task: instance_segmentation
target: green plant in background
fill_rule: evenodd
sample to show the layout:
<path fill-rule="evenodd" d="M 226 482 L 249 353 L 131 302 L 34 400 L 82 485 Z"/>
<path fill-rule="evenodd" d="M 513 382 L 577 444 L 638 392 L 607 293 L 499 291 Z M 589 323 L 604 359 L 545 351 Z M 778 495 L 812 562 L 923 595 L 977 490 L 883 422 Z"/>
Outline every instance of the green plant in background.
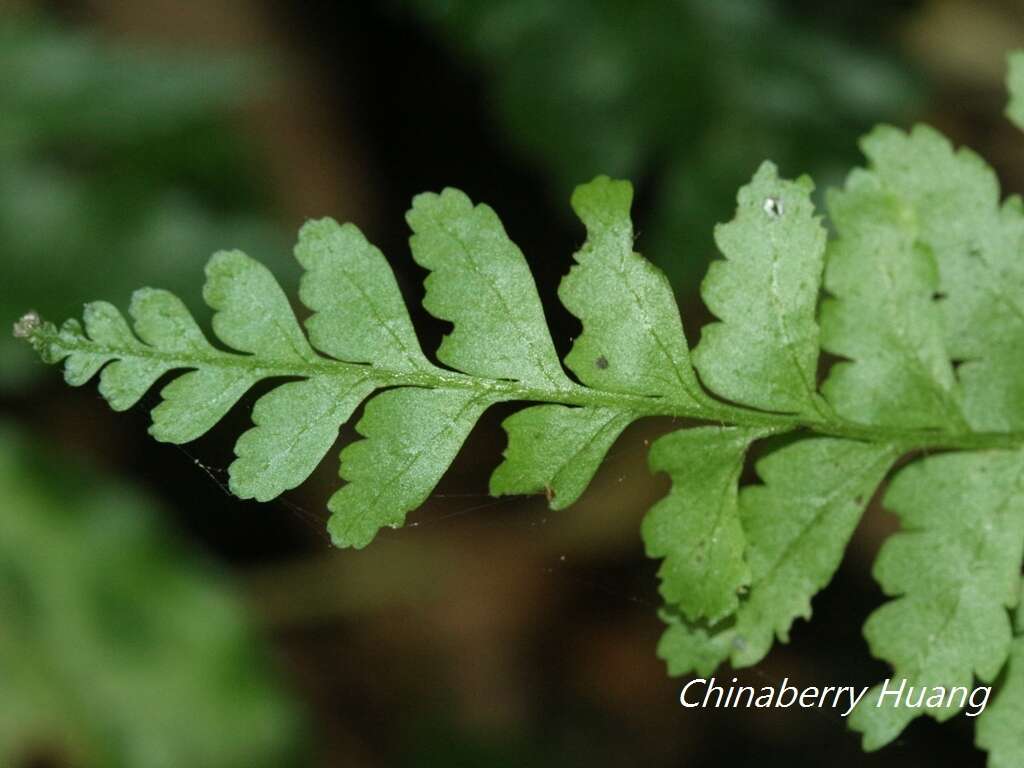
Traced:
<path fill-rule="evenodd" d="M 555 4 L 544 0 L 500 0 L 481 4 L 472 0 L 407 0 L 400 4 L 482 70 L 486 99 L 498 125 L 525 157 L 552 179 L 556 198 L 561 202 L 578 181 L 599 174 L 654 180 L 651 216 L 640 224 L 648 250 L 679 291 L 696 284 L 714 250 L 707 223 L 728 214 L 737 188 L 764 157 L 771 157 L 782 167 L 805 167 L 821 182 L 838 182 L 854 159 L 852 149 L 857 136 L 878 121 L 908 114 L 917 98 L 918 84 L 881 54 L 842 43 L 827 31 L 786 18 L 770 0 L 658 0 L 636 4 L 609 0 L 572 0 Z"/>
<path fill-rule="evenodd" d="M 188 370 L 163 387 L 150 432 L 159 440 L 184 443 L 206 433 L 258 380 L 290 377 L 255 402 L 252 428 L 238 439 L 229 485 L 241 497 L 267 500 L 304 481 L 331 447 L 342 424 L 374 390 L 356 430 L 364 437 L 341 451 L 342 488 L 330 499 L 330 530 L 336 545 L 362 547 L 384 526 L 396 527 L 427 498 L 485 408 L 506 400 L 539 402 L 507 418 L 508 447 L 490 482 L 492 494 L 545 492 L 555 509 L 577 500 L 623 427 L 643 416 L 663 415 L 703 422 L 660 438 L 651 449 L 651 466 L 672 476 L 672 492 L 652 509 L 642 527 L 648 553 L 664 561 L 659 573 L 668 627 L 659 649 L 673 674 L 709 673 L 727 659 L 736 667 L 757 664 L 798 618 L 809 618 L 811 598 L 830 581 L 862 512 L 883 480 L 893 475 L 883 501 L 905 527 L 882 547 L 874 572 L 891 600 L 870 617 L 864 630 L 874 654 L 892 663 L 895 681 L 926 688 L 994 681 L 1013 656 L 994 705 L 979 718 L 979 743 L 991 750 L 993 766 L 1020 765 L 1021 649 L 1009 612 L 1020 600 L 1024 515 L 1024 205 L 1017 196 L 1000 203 L 997 179 L 981 158 L 922 125 L 908 133 L 882 126 L 861 142 L 868 162 L 828 196 L 832 239 L 815 212 L 810 179 L 783 180 L 767 161 L 739 193 L 735 218 L 714 231 L 723 259 L 712 264 L 700 290 L 716 319 L 689 350 L 669 281 L 634 250 L 630 184 L 601 177 L 576 189 L 571 201 L 588 234 L 559 290 L 560 301 L 584 326 L 563 364 L 555 353 L 528 265 L 492 210 L 453 189 L 417 196 L 407 217 L 413 259 L 428 271 L 424 307 L 453 326 L 432 362 L 423 354 L 387 261 L 354 226 L 321 219 L 304 226 L 294 253 L 305 271 L 298 294 L 311 315 L 304 334 L 272 273 L 240 251 L 220 252 L 209 261 L 204 292 L 217 337 L 234 352 L 212 345 L 174 294 L 149 288 L 135 292 L 130 308 L 134 332 L 114 305 L 96 301 L 59 329 L 31 312 L 14 328 L 50 363 L 63 361 L 66 381 L 79 386 L 100 373 L 100 392 L 116 410 L 130 407 L 167 372 Z M 960 710 L 956 705 L 876 707 L 877 687 L 850 716 L 869 750 L 890 742 L 919 713 L 944 721 Z M 760 483 L 740 486 L 741 469 L 753 442 L 767 440 L 767 451 L 755 464 Z M 1017 116 L 1024 85 L 1014 58 L 1010 115 Z M 819 384 L 822 351 L 838 357 Z"/>
<path fill-rule="evenodd" d="M 1009 71 L 1007 77 L 1007 84 L 1010 95 L 1010 100 L 1007 107 L 1006 114 L 1016 125 L 1024 127 L 1024 51 L 1015 51 L 1008 56 Z"/>
<path fill-rule="evenodd" d="M 134 768 L 283 766 L 296 758 L 298 715 L 274 681 L 242 610 L 216 570 L 183 550 L 152 513 L 151 502 L 136 492 L 51 455 L 8 426 L 0 425 L 0 486 L 5 500 L 0 515 L 0 715 L 0 762 L 7 767 L 32 758 L 67 759 L 72 765 Z M 57 471 L 63 482 L 52 482 Z"/>
<path fill-rule="evenodd" d="M 78 312 L 81 291 L 129 290 L 143 280 L 153 280 L 181 292 L 191 306 L 199 303 L 190 279 L 199 265 L 194 254 L 209 253 L 224 242 L 233 242 L 269 256 L 282 251 L 286 243 L 274 226 L 254 212 L 260 207 L 236 140 L 216 119 L 251 92 L 255 69 L 251 62 L 177 56 L 112 46 L 36 19 L 0 16 L 0 247 L 6 276 L 0 285 L 0 315 L 12 323 L 22 313 L 25 291 L 32 292 L 40 310 L 63 315 Z M 23 346 L 0 340 L 0 390 L 12 391 L 36 372 Z"/>

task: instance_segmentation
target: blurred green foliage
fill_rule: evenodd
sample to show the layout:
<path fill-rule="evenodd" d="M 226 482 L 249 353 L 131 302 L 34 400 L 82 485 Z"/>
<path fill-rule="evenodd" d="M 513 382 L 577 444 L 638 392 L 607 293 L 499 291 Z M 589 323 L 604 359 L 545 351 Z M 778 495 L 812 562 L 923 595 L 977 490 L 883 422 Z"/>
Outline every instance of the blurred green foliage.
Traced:
<path fill-rule="evenodd" d="M 859 49 L 779 12 L 769 0 L 642 0 L 569 0 L 555 4 L 546 0 L 409 0 L 405 1 L 460 52 L 482 67 L 493 113 L 513 143 L 553 180 L 553 199 L 564 200 L 574 186 L 600 174 L 653 182 L 654 194 L 649 219 L 638 222 L 646 253 L 667 272 L 677 288 L 692 293 L 712 252 L 712 223 L 726 220 L 734 208 L 736 191 L 765 158 L 774 160 L 788 177 L 810 171 L 822 187 L 834 184 L 857 159 L 856 138 L 878 120 L 895 119 L 913 107 L 918 89 L 915 79 L 880 54 Z"/>
<path fill-rule="evenodd" d="M 41 451 L 6 425 L 0 424 L 0 729 L 0 765 L 9 766 L 31 759 L 60 759 L 77 766 L 148 768 L 250 768 L 294 764 L 298 715 L 271 678 L 258 641 L 221 576 L 208 564 L 188 555 L 152 513 L 151 504 L 138 493 Z"/>
<path fill-rule="evenodd" d="M 0 285 L 0 319 L 8 326 L 29 308 L 50 317 L 79 311 L 81 297 L 104 293 L 123 305 L 131 289 L 143 284 L 174 289 L 193 307 L 200 305 L 196 279 L 211 251 L 238 246 L 272 261 L 288 251 L 288 242 L 260 212 L 263 207 L 244 147 L 222 121 L 227 109 L 237 105 L 266 74 L 252 62 L 115 47 L 76 31 L 64 30 L 36 18 L 0 17 L 0 252 L 5 273 Z M 40 371 L 23 346 L 0 334 L 0 392 L 21 384 Z"/>

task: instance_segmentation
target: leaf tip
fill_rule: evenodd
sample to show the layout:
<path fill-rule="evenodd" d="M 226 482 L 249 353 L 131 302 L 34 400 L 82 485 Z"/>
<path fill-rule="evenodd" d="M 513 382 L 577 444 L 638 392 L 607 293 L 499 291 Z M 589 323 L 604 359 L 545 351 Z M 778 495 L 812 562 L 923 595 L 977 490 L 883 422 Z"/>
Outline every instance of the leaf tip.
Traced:
<path fill-rule="evenodd" d="M 59 333 L 54 323 L 43 320 L 37 311 L 30 310 L 13 324 L 12 333 L 14 338 L 27 341 L 36 351 L 42 361 L 46 364 L 55 364 L 66 357 L 66 353 L 60 349 L 57 343 L 61 333 L 74 335 L 77 328 L 80 334 L 80 325 L 69 320 Z"/>
<path fill-rule="evenodd" d="M 446 218 L 467 214 L 473 207 L 473 203 L 467 194 L 455 187 L 445 187 L 439 192 L 423 192 L 415 195 L 412 200 L 411 208 L 406 214 L 406 221 L 413 230 L 417 231 L 421 228 L 430 220 L 440 217 Z"/>
<path fill-rule="evenodd" d="M 228 277 L 246 267 L 252 259 L 240 250 L 221 250 L 214 253 L 208 261 L 204 270 L 208 279 L 214 279 L 220 277 Z"/>
<path fill-rule="evenodd" d="M 352 520 L 335 511 L 328 522 L 328 530 L 333 546 L 340 549 L 349 549 L 362 550 L 375 539 L 376 531 L 372 527 L 358 528 L 352 524 Z"/>
<path fill-rule="evenodd" d="M 587 244 L 575 257 L 579 262 L 589 250 L 606 246 L 633 249 L 633 229 L 630 216 L 633 199 L 633 187 L 629 181 L 617 180 L 601 174 L 589 182 L 576 187 L 571 197 L 571 207 L 586 228 L 588 237 Z"/>
<path fill-rule="evenodd" d="M 326 216 L 324 217 L 307 219 L 302 225 L 299 230 L 298 237 L 299 241 L 315 237 L 325 236 L 352 225 L 348 224 L 343 225 L 338 223 L 333 217 Z"/>
<path fill-rule="evenodd" d="M 132 292 L 127 313 L 136 320 L 152 312 L 159 312 L 166 307 L 166 302 L 180 303 L 179 299 L 168 291 L 150 287 L 142 287 Z"/>
<path fill-rule="evenodd" d="M 31 340 L 36 333 L 42 326 L 43 322 L 39 314 L 34 310 L 29 310 L 17 321 L 13 324 L 12 333 L 15 338 L 20 339 Z"/>
<path fill-rule="evenodd" d="M 634 193 L 633 186 L 628 180 L 613 179 L 606 175 L 598 175 L 589 182 L 579 185 L 574 189 L 570 201 L 572 208 L 581 218 L 586 219 L 586 214 L 610 206 L 618 211 L 623 210 L 627 213 L 631 207 Z"/>
<path fill-rule="evenodd" d="M 759 166 L 753 177 L 753 182 L 774 182 L 779 178 L 778 167 L 773 161 L 766 159 Z"/>

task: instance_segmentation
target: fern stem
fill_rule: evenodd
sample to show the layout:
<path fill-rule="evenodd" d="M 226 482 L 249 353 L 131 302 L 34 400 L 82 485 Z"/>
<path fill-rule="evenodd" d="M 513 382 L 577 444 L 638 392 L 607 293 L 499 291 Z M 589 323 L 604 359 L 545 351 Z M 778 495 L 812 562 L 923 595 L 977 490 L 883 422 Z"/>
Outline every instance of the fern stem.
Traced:
<path fill-rule="evenodd" d="M 139 359 L 155 360 L 172 369 L 193 369 L 207 367 L 236 368 L 258 378 L 286 377 L 291 378 L 329 377 L 343 375 L 350 378 L 354 368 L 361 371 L 379 388 L 406 387 L 465 389 L 492 396 L 495 402 L 518 401 L 612 408 L 642 417 L 657 416 L 744 427 L 769 427 L 776 433 L 805 430 L 821 435 L 896 446 L 904 451 L 1012 449 L 1024 446 L 1024 432 L 997 432 L 947 431 L 935 429 L 900 429 L 860 424 L 836 418 L 818 419 L 803 415 L 766 412 L 720 401 L 704 392 L 699 406 L 690 402 L 593 389 L 572 383 L 568 386 L 546 388 L 526 386 L 517 381 L 476 377 L 436 367 L 422 371 L 402 371 L 326 358 L 314 363 L 279 362 L 231 352 L 216 350 L 208 354 L 190 354 L 169 352 L 142 344 L 120 347 L 98 343 L 86 337 L 59 332 L 51 323 L 40 323 L 27 338 L 34 346 L 56 361 L 76 352 L 122 360 Z"/>

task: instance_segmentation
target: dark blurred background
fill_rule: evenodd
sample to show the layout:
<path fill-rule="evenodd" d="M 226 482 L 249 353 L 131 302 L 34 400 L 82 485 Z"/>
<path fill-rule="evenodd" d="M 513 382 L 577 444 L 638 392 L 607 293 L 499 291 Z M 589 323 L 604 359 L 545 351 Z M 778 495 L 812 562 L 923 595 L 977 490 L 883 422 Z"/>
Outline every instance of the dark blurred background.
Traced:
<path fill-rule="evenodd" d="M 565 352 L 578 328 L 554 292 L 584 234 L 567 207 L 572 186 L 603 172 L 633 180 L 640 249 L 670 274 L 692 339 L 707 316 L 696 291 L 712 251 L 711 226 L 732 216 L 735 191 L 767 157 L 789 177 L 811 172 L 820 189 L 837 184 L 859 159 L 856 138 L 877 122 L 930 122 L 991 160 L 1010 192 L 1024 189 L 1023 144 L 1002 118 L 1004 52 L 1024 42 L 1024 5 L 1018 0 L 785 1 L 755 0 L 389 0 L 379 3 L 137 0 L 6 1 L 0 13 L 0 319 L 9 324 L 30 307 L 55 320 L 78 314 L 83 300 L 103 298 L 124 306 L 135 286 L 176 289 L 205 322 L 199 296 L 204 261 L 219 247 L 242 247 L 272 268 L 293 296 L 299 273 L 289 254 L 294 232 L 305 219 L 325 215 L 356 222 L 391 259 L 428 352 L 446 330 L 419 307 L 424 273 L 409 259 L 403 215 L 413 194 L 452 185 L 493 206 L 532 264 L 559 350 Z M 866 756 L 836 711 L 685 710 L 654 649 L 660 632 L 655 572 L 638 539 L 640 517 L 667 486 L 645 468 L 645 446 L 671 425 L 648 421 L 627 430 L 582 501 L 552 514 L 541 498 L 488 499 L 485 486 L 505 444 L 499 423 L 512 406 L 487 413 L 436 493 L 403 530 L 383 532 L 364 552 L 334 551 L 325 533 L 326 500 L 336 483 L 336 450 L 305 485 L 272 504 L 241 503 L 223 490 L 233 441 L 246 426 L 255 391 L 211 435 L 183 448 L 155 443 L 145 433 L 154 394 L 126 414 L 112 414 L 91 386 L 74 391 L 6 336 L 0 344 L 0 764 L 14 768 L 118 766 L 701 766 L 705 765 L 878 766 L 983 765 L 965 717 L 940 726 L 922 717 L 885 751 Z M 881 598 L 869 565 L 893 520 L 874 503 L 832 585 L 814 601 L 815 616 L 755 669 L 719 672 L 751 685 L 865 685 L 885 676 L 885 666 L 870 659 L 859 626 Z"/>

